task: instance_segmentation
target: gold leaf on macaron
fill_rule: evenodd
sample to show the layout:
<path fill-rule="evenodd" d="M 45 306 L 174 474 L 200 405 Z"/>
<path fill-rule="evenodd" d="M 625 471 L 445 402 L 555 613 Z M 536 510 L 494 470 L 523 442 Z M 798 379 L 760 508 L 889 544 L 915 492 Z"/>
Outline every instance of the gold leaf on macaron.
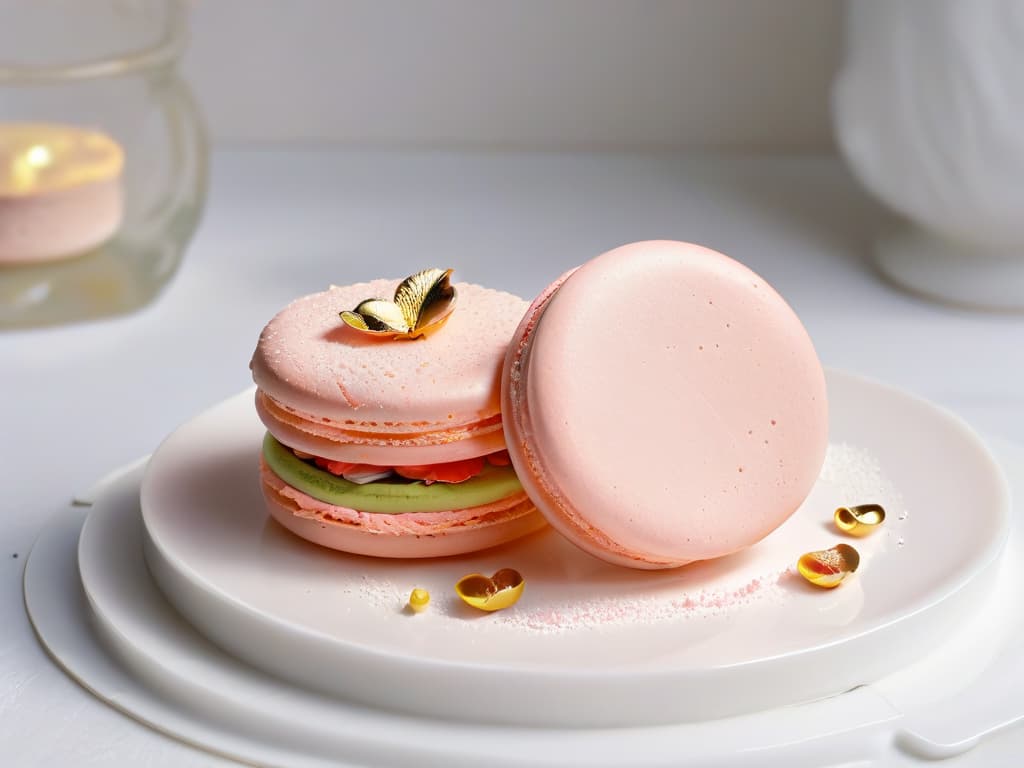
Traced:
<path fill-rule="evenodd" d="M 356 307 L 353 313 L 360 316 L 369 330 L 378 331 L 390 331 L 407 332 L 410 327 L 406 321 L 403 312 L 395 303 L 384 299 L 370 299 L 362 302 Z"/>
<path fill-rule="evenodd" d="M 413 339 L 422 337 L 434 332 L 446 322 L 455 306 L 456 292 L 449 282 L 453 269 L 442 270 L 434 268 L 421 271 L 403 280 L 396 289 L 393 301 L 377 298 L 364 300 L 353 310 L 339 313 L 342 320 L 351 327 L 361 332 L 387 338 Z"/>
<path fill-rule="evenodd" d="M 455 291 L 449 282 L 453 269 L 444 270 L 433 268 L 416 273 L 400 283 L 395 292 L 394 302 L 400 309 L 409 327 L 415 329 L 422 329 L 430 326 L 446 317 L 454 308 Z"/>
<path fill-rule="evenodd" d="M 365 319 L 358 313 L 351 311 L 343 311 L 339 313 L 343 321 L 352 328 L 362 331 L 369 331 L 371 330 Z"/>

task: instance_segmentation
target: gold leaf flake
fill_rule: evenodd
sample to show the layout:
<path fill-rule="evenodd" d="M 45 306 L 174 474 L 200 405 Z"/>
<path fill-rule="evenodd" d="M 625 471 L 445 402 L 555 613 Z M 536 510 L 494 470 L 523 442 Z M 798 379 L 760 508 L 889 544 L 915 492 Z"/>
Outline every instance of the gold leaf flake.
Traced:
<path fill-rule="evenodd" d="M 382 299 L 370 299 L 362 302 L 355 308 L 354 313 L 361 316 L 369 329 L 375 331 L 393 331 L 404 333 L 408 331 L 410 327 L 407 323 L 401 310 L 395 303 Z"/>
<path fill-rule="evenodd" d="M 876 530 L 885 521 L 885 511 L 883 507 L 877 504 L 866 504 L 850 507 L 839 507 L 834 514 L 834 521 L 837 527 L 845 533 L 855 536 L 864 536 Z"/>
<path fill-rule="evenodd" d="M 519 572 L 510 568 L 503 568 L 489 577 L 478 573 L 465 576 L 456 583 L 455 588 L 457 594 L 462 601 L 475 608 L 490 612 L 506 608 L 516 603 L 523 592 L 525 581 Z"/>
<path fill-rule="evenodd" d="M 340 313 L 342 320 L 351 327 L 365 333 L 391 338 L 413 339 L 422 337 L 434 332 L 444 324 L 454 309 L 456 292 L 450 283 L 451 269 L 443 270 L 434 268 L 419 272 L 403 280 L 396 289 L 393 302 L 383 299 L 369 299 L 362 302 L 352 311 L 344 311 Z"/>
<path fill-rule="evenodd" d="M 806 553 L 799 558 L 797 565 L 799 573 L 808 581 L 816 586 L 829 589 L 837 586 L 848 576 L 856 571 L 859 566 L 860 556 L 856 549 L 846 544 L 839 544 L 829 549 Z"/>

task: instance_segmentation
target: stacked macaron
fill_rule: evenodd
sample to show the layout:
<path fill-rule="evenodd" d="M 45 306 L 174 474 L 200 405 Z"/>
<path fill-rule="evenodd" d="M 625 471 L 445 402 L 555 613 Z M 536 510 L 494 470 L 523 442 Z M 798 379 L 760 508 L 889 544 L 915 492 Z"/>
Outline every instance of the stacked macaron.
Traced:
<path fill-rule="evenodd" d="M 507 345 L 528 304 L 518 297 L 470 284 L 447 285 L 448 273 L 436 269 L 402 281 L 384 280 L 339 287 L 298 299 L 275 316 L 262 332 L 251 365 L 257 387 L 255 408 L 268 430 L 260 456 L 262 489 L 270 513 L 289 530 L 315 543 L 352 553 L 391 557 L 427 557 L 459 554 L 499 544 L 542 528 L 545 522 L 525 493 L 507 456 L 500 407 L 500 376 Z M 419 331 L 415 315 L 399 290 L 394 303 L 380 298 L 427 276 L 422 299 L 450 305 L 434 311 L 430 333 Z M 386 323 L 401 324 L 403 311 L 409 322 L 395 331 Z M 389 320 L 390 310 L 400 319 Z"/>
<path fill-rule="evenodd" d="M 610 562 L 634 568 L 669 568 L 751 547 L 784 522 L 808 497 L 823 463 L 829 428 L 824 373 L 806 331 L 791 308 L 759 275 L 721 253 L 683 242 L 655 241 L 627 245 L 603 254 L 558 279 L 529 307 L 517 297 L 471 285 L 459 285 L 455 310 L 446 271 L 428 270 L 402 282 L 393 301 L 377 298 L 396 290 L 394 280 L 331 289 L 294 302 L 266 326 L 253 360 L 257 409 L 269 432 L 263 448 L 262 483 L 270 512 L 288 528 L 314 542 L 350 552 L 403 558 L 463 553 L 508 541 L 544 526 L 544 519 L 581 549 Z"/>

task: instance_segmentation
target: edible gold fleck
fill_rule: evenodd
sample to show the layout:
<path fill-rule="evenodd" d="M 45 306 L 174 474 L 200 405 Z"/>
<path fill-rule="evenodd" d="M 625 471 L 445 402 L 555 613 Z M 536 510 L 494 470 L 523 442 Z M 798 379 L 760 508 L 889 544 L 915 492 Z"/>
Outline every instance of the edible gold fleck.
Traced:
<path fill-rule="evenodd" d="M 461 600 L 472 607 L 488 612 L 500 610 L 509 607 L 517 602 L 523 592 L 525 581 L 519 572 L 510 568 L 502 568 L 489 577 L 478 573 L 465 576 L 456 583 L 455 590 Z"/>
<path fill-rule="evenodd" d="M 426 589 L 416 588 L 411 591 L 408 601 L 408 605 L 411 610 L 416 613 L 423 612 L 429 604 L 430 600 L 430 594 Z"/>
<path fill-rule="evenodd" d="M 815 585 L 824 588 L 833 588 L 839 585 L 848 576 L 856 571 L 859 565 L 860 557 L 856 549 L 846 544 L 839 544 L 829 549 L 806 553 L 799 558 L 797 565 L 798 571 L 806 580 Z"/>
<path fill-rule="evenodd" d="M 866 504 L 850 507 L 838 507 L 834 514 L 834 520 L 837 527 L 844 533 L 859 537 L 867 535 L 876 530 L 885 521 L 885 511 L 883 507 L 877 504 Z"/>

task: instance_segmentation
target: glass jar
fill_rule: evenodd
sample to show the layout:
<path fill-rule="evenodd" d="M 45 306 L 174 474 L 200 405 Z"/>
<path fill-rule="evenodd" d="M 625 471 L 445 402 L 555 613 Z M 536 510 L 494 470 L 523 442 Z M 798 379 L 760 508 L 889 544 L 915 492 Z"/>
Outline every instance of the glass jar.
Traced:
<path fill-rule="evenodd" d="M 185 43 L 186 11 L 183 0 L 0 0 L 0 163 L 0 328 L 46 325 L 125 312 L 149 302 L 171 278 L 198 223 L 205 196 L 207 173 L 206 139 L 198 109 L 176 68 Z"/>

